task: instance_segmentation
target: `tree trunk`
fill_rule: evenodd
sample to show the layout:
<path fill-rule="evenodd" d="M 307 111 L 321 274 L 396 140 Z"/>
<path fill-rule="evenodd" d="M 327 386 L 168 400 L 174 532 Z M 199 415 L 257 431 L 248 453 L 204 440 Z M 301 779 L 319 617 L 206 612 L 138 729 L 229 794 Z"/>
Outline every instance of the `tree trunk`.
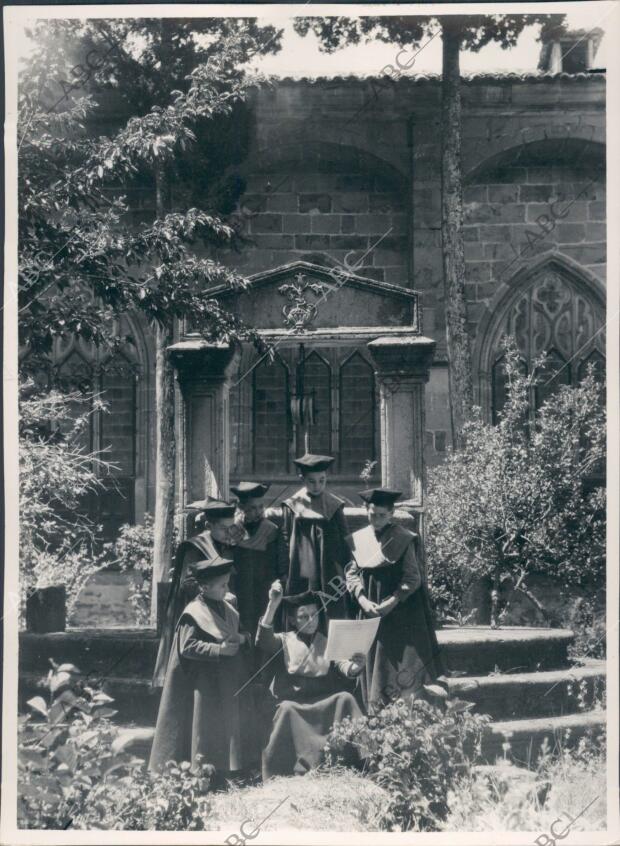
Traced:
<path fill-rule="evenodd" d="M 155 415 L 156 439 L 155 478 L 156 483 L 155 498 L 153 572 L 151 607 L 151 622 L 156 625 L 158 600 L 157 596 L 158 582 L 166 580 L 172 562 L 175 496 L 175 438 L 174 373 L 166 350 L 173 342 L 173 319 L 169 318 L 165 325 L 158 325 L 156 330 Z M 161 166 L 156 169 L 156 213 L 158 218 L 164 217 L 165 211 L 165 172 Z"/>
<path fill-rule="evenodd" d="M 461 100 L 459 55 L 461 38 L 458 25 L 443 25 L 443 64 L 441 124 L 443 145 L 442 150 L 442 234 L 446 333 L 449 376 L 449 393 L 453 445 L 458 446 L 460 442 L 460 435 L 464 422 L 470 417 L 473 404 L 473 389 L 470 341 L 467 326 L 467 311 L 465 293 L 465 267 L 463 233 L 462 175 L 461 170 Z"/>

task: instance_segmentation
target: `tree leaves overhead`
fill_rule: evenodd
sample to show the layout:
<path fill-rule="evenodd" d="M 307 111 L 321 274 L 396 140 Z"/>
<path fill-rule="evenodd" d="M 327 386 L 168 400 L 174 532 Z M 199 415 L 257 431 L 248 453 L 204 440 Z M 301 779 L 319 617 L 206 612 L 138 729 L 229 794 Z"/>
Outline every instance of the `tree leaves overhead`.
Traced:
<path fill-rule="evenodd" d="M 98 345 L 115 345 L 119 340 L 110 335 L 110 316 L 136 308 L 154 322 L 162 322 L 170 315 L 196 317 L 208 337 L 252 337 L 252 332 L 214 303 L 207 290 L 215 285 L 244 286 L 246 279 L 213 259 L 212 247 L 234 242 L 235 231 L 210 205 L 210 196 L 203 195 L 200 209 L 184 203 L 161 218 L 136 224 L 125 192 L 129 190 L 146 197 L 145 209 L 155 209 L 155 170 L 162 167 L 173 173 L 178 159 L 191 158 L 197 147 L 197 133 L 217 120 L 227 121 L 259 78 L 246 72 L 253 55 L 279 48 L 279 33 L 271 27 L 258 27 L 255 20 L 218 19 L 169 21 L 143 19 L 106 21 L 39 21 L 32 30 L 37 45 L 21 77 L 19 93 L 19 278 L 11 284 L 18 296 L 21 341 L 30 351 L 22 367 L 35 370 L 60 336 L 79 335 Z M 221 166 L 226 160 L 226 152 L 213 156 Z M 221 174 L 213 171 L 210 182 L 217 184 Z"/>
<path fill-rule="evenodd" d="M 543 24 L 545 34 L 560 33 L 563 29 L 564 15 L 543 15 L 539 14 L 501 15 L 366 16 L 357 18 L 341 17 L 302 17 L 295 20 L 294 26 L 297 33 L 304 36 L 311 32 L 318 38 L 321 49 L 330 53 L 346 45 L 364 43 L 374 39 L 403 46 L 408 45 L 417 45 L 443 28 L 449 27 L 460 33 L 462 48 L 476 52 L 491 42 L 498 42 L 502 48 L 514 47 L 520 34 L 527 25 Z"/>

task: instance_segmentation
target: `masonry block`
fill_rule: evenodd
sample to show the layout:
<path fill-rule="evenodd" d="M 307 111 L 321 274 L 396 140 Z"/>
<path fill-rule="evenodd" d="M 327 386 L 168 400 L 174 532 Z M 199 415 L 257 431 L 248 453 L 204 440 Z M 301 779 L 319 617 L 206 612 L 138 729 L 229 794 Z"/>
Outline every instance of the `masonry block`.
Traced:
<path fill-rule="evenodd" d="M 312 216 L 300 214 L 283 214 L 283 231 L 286 233 L 291 233 L 295 234 L 300 233 L 309 233 L 311 230 L 312 220 Z"/>
<path fill-rule="evenodd" d="M 604 241 L 606 238 L 606 224 L 602 222 L 590 222 L 585 225 L 586 232 L 585 236 L 588 241 Z"/>
<path fill-rule="evenodd" d="M 488 187 L 485 185 L 468 185 L 464 187 L 463 195 L 465 203 L 470 203 L 474 202 L 485 203 L 488 201 Z"/>
<path fill-rule="evenodd" d="M 520 198 L 521 202 L 529 203 L 533 202 L 540 203 L 544 203 L 559 196 L 555 185 L 547 184 L 536 184 L 532 185 L 520 185 Z"/>
<path fill-rule="evenodd" d="M 342 233 L 355 233 L 355 223 L 356 221 L 354 215 L 341 215 L 341 229 Z"/>
<path fill-rule="evenodd" d="M 298 208 L 298 198 L 296 194 L 291 194 L 279 193 L 277 194 L 271 194 L 266 196 L 267 206 L 267 210 L 271 212 L 297 212 Z"/>
<path fill-rule="evenodd" d="M 341 220 L 339 215 L 333 214 L 321 214 L 317 215 L 311 215 L 312 227 L 311 231 L 314 233 L 328 234 L 333 233 L 340 233 L 341 229 Z"/>
<path fill-rule="evenodd" d="M 335 235 L 330 238 L 330 248 L 335 249 L 343 249 L 347 250 L 356 249 L 360 249 L 365 250 L 368 246 L 368 236 L 354 235 Z"/>
<path fill-rule="evenodd" d="M 328 194 L 301 194 L 299 197 L 299 211 L 302 213 L 327 213 L 331 211 L 332 207 L 332 197 Z"/>
<path fill-rule="evenodd" d="M 283 227 L 283 220 L 282 215 L 271 213 L 264 213 L 258 215 L 251 220 L 251 229 L 252 233 L 264 233 L 281 232 Z"/>
<path fill-rule="evenodd" d="M 346 213 L 367 213 L 369 210 L 369 194 L 360 192 L 350 192 L 348 193 L 334 193 L 332 197 L 332 211 Z"/>
<path fill-rule="evenodd" d="M 499 225 L 481 225 L 479 228 L 479 239 L 484 242 L 495 242 L 495 243 L 512 241 L 513 235 L 513 226 L 497 224 Z"/>
<path fill-rule="evenodd" d="M 361 214 L 357 217 L 356 226 L 357 231 L 361 234 L 370 234 L 381 235 L 390 231 L 391 225 L 390 217 L 386 215 L 379 215 Z"/>
<path fill-rule="evenodd" d="M 310 235 L 300 234 L 295 236 L 295 248 L 299 250 L 325 250 L 329 249 L 330 240 L 328 235 L 320 234 L 312 234 Z"/>
<path fill-rule="evenodd" d="M 583 265 L 595 264 L 604 264 L 606 261 L 606 247 L 605 243 L 599 243 L 597 244 L 592 244 L 572 245 L 564 246 L 562 251 L 567 255 Z"/>
<path fill-rule="evenodd" d="M 488 186 L 488 199 L 490 203 L 516 203 L 519 198 L 519 184 L 503 184 L 497 185 L 493 184 Z"/>
<path fill-rule="evenodd" d="M 588 205 L 588 219 L 591 220 L 603 221 L 606 220 L 606 203 L 598 201 L 596 202 L 590 202 Z"/>
<path fill-rule="evenodd" d="M 583 241 L 586 236 L 586 225 L 579 223 L 565 223 L 561 222 L 557 224 L 555 232 L 558 243 L 563 244 Z M 590 240 L 597 240 L 599 239 L 593 238 Z"/>
<path fill-rule="evenodd" d="M 261 234 L 254 235 L 252 239 L 258 249 L 264 248 L 269 249 L 287 250 L 294 249 L 295 245 L 293 235 L 277 233 L 273 233 Z"/>

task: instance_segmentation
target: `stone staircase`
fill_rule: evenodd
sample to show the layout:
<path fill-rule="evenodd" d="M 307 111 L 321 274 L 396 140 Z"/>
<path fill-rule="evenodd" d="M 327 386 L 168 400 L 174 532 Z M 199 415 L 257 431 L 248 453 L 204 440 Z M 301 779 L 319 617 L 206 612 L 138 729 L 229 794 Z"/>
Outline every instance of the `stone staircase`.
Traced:
<path fill-rule="evenodd" d="M 534 762 L 545 738 L 551 746 L 572 746 L 587 732 L 600 733 L 606 724 L 604 711 L 587 709 L 594 695 L 602 693 L 605 683 L 605 661 L 591 661 L 580 667 L 571 666 L 566 653 L 574 635 L 569 630 L 513 627 L 491 630 L 486 627 L 447 627 L 437 633 L 447 674 L 450 695 L 476 703 L 476 711 L 491 715 L 492 722 L 483 744 L 483 755 L 488 762 L 508 754 L 515 762 L 524 765 Z M 42 692 L 42 682 L 49 668 L 49 660 L 74 663 L 87 675 L 102 682 L 104 690 L 115 699 L 118 723 L 133 728 L 142 753 L 146 755 L 156 717 L 160 691 L 150 688 L 150 674 L 155 660 L 157 641 L 152 631 L 135 630 L 78 630 L 42 635 L 26 632 L 20 634 L 20 708 L 24 708 L 28 698 Z M 508 741 L 510 749 L 503 747 Z"/>

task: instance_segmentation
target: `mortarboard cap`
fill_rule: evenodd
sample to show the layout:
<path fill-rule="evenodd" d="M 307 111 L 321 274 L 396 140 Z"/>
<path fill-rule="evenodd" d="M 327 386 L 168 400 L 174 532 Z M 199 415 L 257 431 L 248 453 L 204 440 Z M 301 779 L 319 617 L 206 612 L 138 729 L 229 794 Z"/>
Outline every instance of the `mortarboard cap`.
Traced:
<path fill-rule="evenodd" d="M 269 489 L 270 485 L 252 482 L 241 481 L 239 484 L 230 488 L 233 494 L 241 501 L 245 501 L 249 499 L 263 497 Z"/>
<path fill-rule="evenodd" d="M 294 463 L 300 471 L 317 472 L 326 470 L 332 465 L 335 460 L 334 457 L 307 453 L 300 458 L 295 459 Z"/>
<path fill-rule="evenodd" d="M 206 500 L 198 500 L 188 504 L 186 508 L 186 511 L 203 512 L 208 519 L 212 518 L 227 517 L 233 517 L 235 513 L 235 506 L 234 504 L 208 497 Z"/>
<path fill-rule="evenodd" d="M 315 604 L 321 609 L 325 609 L 325 597 L 322 592 L 309 590 L 302 593 L 293 595 L 283 596 L 282 602 L 290 608 L 296 608 L 304 605 Z"/>
<path fill-rule="evenodd" d="M 359 496 L 368 504 L 372 503 L 380 506 L 389 508 L 393 507 L 396 501 L 402 496 L 402 492 L 386 488 L 375 488 L 359 492 Z"/>
<path fill-rule="evenodd" d="M 218 555 L 212 558 L 199 561 L 190 565 L 188 575 L 200 582 L 222 575 L 231 571 L 234 565 L 234 561 L 222 557 Z"/>

